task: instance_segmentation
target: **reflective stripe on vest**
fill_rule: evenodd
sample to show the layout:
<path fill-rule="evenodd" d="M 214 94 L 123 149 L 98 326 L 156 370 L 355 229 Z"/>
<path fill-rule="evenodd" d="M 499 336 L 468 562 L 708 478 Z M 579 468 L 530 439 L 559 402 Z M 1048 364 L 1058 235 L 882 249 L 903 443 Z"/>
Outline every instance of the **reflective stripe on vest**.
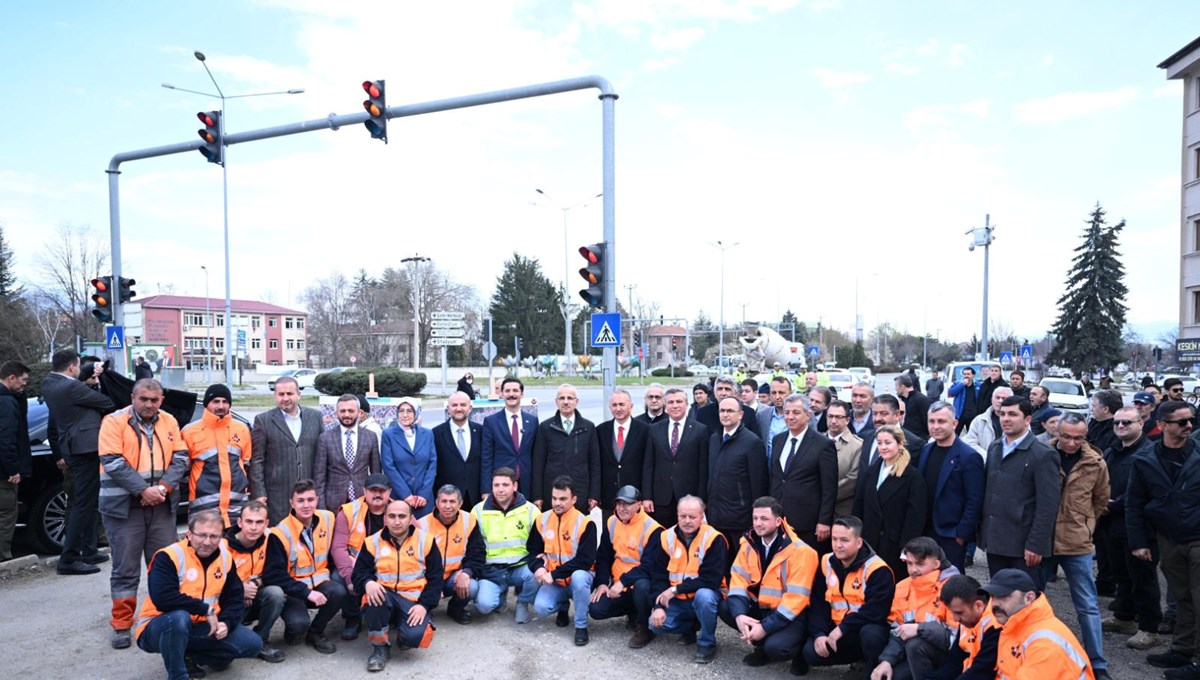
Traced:
<path fill-rule="evenodd" d="M 491 564 L 516 564 L 526 559 L 527 555 L 526 545 L 529 532 L 534 529 L 538 511 L 534 505 L 526 501 L 523 506 L 506 513 L 493 509 L 485 510 L 483 501 L 472 511 L 479 526 L 485 543 L 486 553 L 486 563 Z"/>
<path fill-rule="evenodd" d="M 416 602 L 427 583 L 426 574 L 426 558 L 434 542 L 431 534 L 415 526 L 410 534 L 398 547 L 383 536 L 387 529 L 373 534 L 365 541 L 364 548 L 375 558 L 375 579 L 380 585 L 397 593 L 406 599 Z"/>
<path fill-rule="evenodd" d="M 452 575 L 461 568 L 470 535 L 475 525 L 475 515 L 460 510 L 456 519 L 448 526 L 442 523 L 436 516 L 436 511 L 422 518 L 418 522 L 419 526 L 433 537 L 442 554 L 444 567 L 444 579 L 449 580 Z"/>
<path fill-rule="evenodd" d="M 366 530 L 366 517 L 370 507 L 361 497 L 359 499 L 342 504 L 341 511 L 347 519 L 348 534 L 347 539 L 347 551 L 352 561 L 357 558 L 367 537 Z"/>
<path fill-rule="evenodd" d="M 1042 629 L 1032 633 L 1022 644 L 1022 655 L 1027 654 L 1028 648 L 1032 643 L 1038 640 L 1047 640 L 1060 647 L 1070 660 L 1080 668 L 1080 680 L 1087 678 L 1087 671 L 1088 660 L 1080 655 L 1078 651 L 1064 638 L 1052 630 Z"/>
<path fill-rule="evenodd" d="M 645 548 L 650 537 L 661 525 L 643 511 L 639 512 L 628 525 L 619 521 L 615 514 L 609 518 L 607 529 L 610 541 L 614 549 L 614 562 L 612 568 L 612 578 L 614 583 L 624 575 L 641 563 Z"/>
<path fill-rule="evenodd" d="M 668 574 L 671 585 L 676 586 L 689 578 L 698 578 L 700 566 L 703 562 L 708 549 L 716 538 L 721 535 L 717 530 L 707 525 L 702 525 L 698 535 L 692 540 L 692 545 L 700 544 L 693 556 L 691 546 L 686 547 L 681 544 L 674 529 L 669 529 L 663 532 L 663 545 L 668 557 Z M 691 599 L 694 595 L 690 593 L 675 596 L 684 599 Z"/>
<path fill-rule="evenodd" d="M 845 574 L 848 583 L 839 585 L 839 580 L 831 565 L 832 552 L 822 558 L 822 570 L 826 580 L 826 599 L 831 609 L 831 617 L 835 625 L 839 625 L 848 613 L 859 611 L 865 601 L 865 591 L 867 582 L 873 573 L 880 568 L 888 568 L 886 563 L 876 555 L 872 555 L 856 571 Z"/>
<path fill-rule="evenodd" d="M 542 534 L 545 548 L 545 567 L 549 572 L 570 561 L 577 554 L 581 529 L 587 519 L 582 513 L 572 507 L 567 513 L 574 512 L 576 516 L 573 524 L 568 533 L 560 534 L 562 527 L 562 516 L 552 512 L 542 514 L 538 521 L 539 529 Z M 555 518 L 557 526 L 553 531 L 548 527 L 551 517 Z M 552 546 L 557 547 L 557 552 L 552 550 Z"/>
<path fill-rule="evenodd" d="M 332 537 L 333 514 L 326 510 L 316 510 L 314 514 L 315 527 L 312 533 L 313 549 L 311 553 L 301 537 L 302 523 L 293 515 L 289 515 L 272 530 L 284 545 L 288 553 L 288 571 L 292 578 L 305 581 L 311 589 L 331 579 L 328 560 Z"/>
<path fill-rule="evenodd" d="M 158 551 L 152 558 L 152 562 L 162 556 L 171 560 L 175 567 L 181 594 L 201 601 L 220 612 L 219 598 L 224 586 L 226 577 L 236 573 L 230 552 L 225 546 L 223 541 L 218 544 L 218 557 L 205 567 L 193 550 L 189 549 L 185 540 L 170 545 Z M 140 636 L 146 625 L 153 619 L 162 614 L 154 604 L 152 599 L 148 596 L 144 598 L 137 622 L 137 635 Z M 192 623 L 200 623 L 206 620 L 206 615 L 190 615 Z"/>

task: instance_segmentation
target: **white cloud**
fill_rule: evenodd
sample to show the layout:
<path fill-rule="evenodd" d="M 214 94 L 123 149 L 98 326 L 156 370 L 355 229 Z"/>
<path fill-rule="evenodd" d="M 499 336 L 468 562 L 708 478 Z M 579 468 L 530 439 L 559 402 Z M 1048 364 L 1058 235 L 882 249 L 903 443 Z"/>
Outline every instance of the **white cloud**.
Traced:
<path fill-rule="evenodd" d="M 679 63 L 679 58 L 673 55 L 668 55 L 662 58 L 644 60 L 641 65 L 643 70 L 648 71 L 660 71 L 666 69 Z"/>
<path fill-rule="evenodd" d="M 660 51 L 677 52 L 686 50 L 705 35 L 705 31 L 697 27 L 691 27 L 652 36 L 650 40 L 651 46 Z"/>
<path fill-rule="evenodd" d="M 810 73 L 816 78 L 822 87 L 830 90 L 832 100 L 839 105 L 846 105 L 849 101 L 850 90 L 853 86 L 865 83 L 870 80 L 870 76 L 862 73 L 839 71 L 823 67 L 810 69 Z"/>
<path fill-rule="evenodd" d="M 930 133 L 940 135 L 944 138 L 955 138 L 959 135 L 955 129 L 963 118 L 986 118 L 990 111 L 990 102 L 986 99 L 979 99 L 960 104 L 948 105 L 936 105 L 921 107 L 910 112 L 905 119 L 905 125 L 913 134 Z"/>
<path fill-rule="evenodd" d="M 1181 94 L 1182 88 L 1182 81 L 1172 81 L 1154 89 L 1151 93 L 1152 96 L 1157 97 L 1177 97 Z"/>
<path fill-rule="evenodd" d="M 885 65 L 885 72 L 898 74 L 905 76 L 913 76 L 918 75 L 922 70 L 918 67 L 897 62 L 892 62 Z"/>
<path fill-rule="evenodd" d="M 1039 99 L 1028 100 L 1014 105 L 1014 111 L 1019 121 L 1030 123 L 1050 123 L 1088 116 L 1110 109 L 1119 108 L 1139 98 L 1141 93 L 1138 87 L 1128 86 L 1116 90 L 1104 92 L 1066 92 Z"/>

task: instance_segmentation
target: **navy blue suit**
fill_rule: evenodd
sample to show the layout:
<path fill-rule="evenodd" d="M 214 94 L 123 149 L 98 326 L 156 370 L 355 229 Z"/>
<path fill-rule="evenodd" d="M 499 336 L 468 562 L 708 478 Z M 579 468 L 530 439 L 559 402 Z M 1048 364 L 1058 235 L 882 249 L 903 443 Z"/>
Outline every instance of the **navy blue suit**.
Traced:
<path fill-rule="evenodd" d="M 983 460 L 977 451 L 957 437 L 948 452 L 939 473 L 927 524 L 932 530 L 932 536 L 944 549 L 957 538 L 962 538 L 966 544 L 973 542 L 981 519 L 986 477 Z M 931 440 L 922 447 L 918 462 L 918 469 L 924 477 L 930 453 L 936 442 Z M 956 552 L 952 546 L 947 555 L 948 559 L 955 556 L 950 553 Z M 949 560 L 960 568 L 964 568 L 953 559 Z"/>
<path fill-rule="evenodd" d="M 437 468 L 437 458 L 433 432 L 424 426 L 415 426 L 414 444 L 411 448 L 401 427 L 397 423 L 383 431 L 383 441 L 381 449 L 383 469 L 392 483 L 392 499 L 403 499 L 411 495 L 424 498 L 427 502 L 425 506 L 413 509 L 413 516 L 419 518 L 428 514 L 433 510 L 435 498 L 434 482 Z"/>
<path fill-rule="evenodd" d="M 484 494 L 490 494 L 492 486 L 492 474 L 495 469 L 506 467 L 514 469 L 519 475 L 518 489 L 524 496 L 529 497 L 531 485 L 533 447 L 539 425 L 536 417 L 523 411 L 520 415 L 521 440 L 519 452 L 513 449 L 511 434 L 511 421 L 506 410 L 501 410 L 486 417 L 483 422 L 483 444 L 480 474 L 480 491 Z"/>
<path fill-rule="evenodd" d="M 477 423 L 468 421 L 467 426 L 470 438 L 468 458 L 464 461 L 458 449 L 453 421 L 448 420 L 432 428 L 437 456 L 437 468 L 435 478 L 435 490 L 446 484 L 452 484 L 459 488 L 463 496 L 463 508 L 473 508 L 482 498 L 479 482 L 482 454 L 483 426 Z"/>

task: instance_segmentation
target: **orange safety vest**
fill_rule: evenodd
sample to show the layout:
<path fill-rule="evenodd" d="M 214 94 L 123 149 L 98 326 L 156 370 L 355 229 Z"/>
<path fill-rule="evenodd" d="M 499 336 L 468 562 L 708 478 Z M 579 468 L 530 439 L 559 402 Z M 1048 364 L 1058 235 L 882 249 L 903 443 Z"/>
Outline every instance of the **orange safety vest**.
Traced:
<path fill-rule="evenodd" d="M 1009 618 L 1001 630 L 997 650 L 997 676 L 999 680 L 1094 680 L 1094 673 L 1085 651 L 1068 627 L 1057 619 L 1044 593 L 1032 603 Z"/>
<path fill-rule="evenodd" d="M 174 563 L 179 579 L 179 590 L 181 594 L 200 600 L 220 611 L 219 597 L 225 583 L 225 577 L 233 571 L 233 560 L 223 541 L 218 545 L 219 554 L 206 568 L 186 539 L 161 549 L 152 556 L 151 567 L 155 559 L 169 559 Z M 136 634 L 139 638 L 148 623 L 156 617 L 162 614 L 155 606 L 151 597 L 145 596 L 138 619 Z M 190 619 L 195 623 L 203 622 L 207 617 L 193 614 Z"/>
<path fill-rule="evenodd" d="M 189 452 L 191 492 L 189 507 L 189 514 L 209 509 L 219 509 L 226 527 L 232 526 L 230 507 L 235 518 L 241 507 L 249 498 L 249 485 L 248 468 L 251 455 L 251 438 L 248 426 L 229 415 L 221 419 L 205 409 L 200 420 L 183 427 L 181 434 Z"/>
<path fill-rule="evenodd" d="M 966 628 L 960 626 L 959 641 L 959 646 L 968 656 L 964 661 L 963 668 L 964 672 L 971 667 L 980 650 L 984 634 L 993 629 L 1000 628 L 1000 625 L 996 622 L 990 600 L 979 621 L 974 627 Z"/>
<path fill-rule="evenodd" d="M 615 514 L 610 517 L 607 524 L 607 530 L 615 555 L 611 571 L 614 583 L 631 570 L 641 564 L 642 558 L 646 545 L 653 533 L 662 526 L 652 518 L 644 510 L 639 509 L 628 525 L 620 521 Z"/>
<path fill-rule="evenodd" d="M 548 571 L 552 572 L 575 557 L 583 531 L 592 521 L 572 505 L 565 514 L 559 515 L 553 511 L 544 513 L 537 520 L 538 530 L 541 534 L 544 546 L 544 566 Z M 561 586 L 569 583 L 570 577 L 554 581 Z M 552 520 L 555 526 L 549 525 Z"/>
<path fill-rule="evenodd" d="M 668 559 L 667 569 L 669 580 L 672 586 L 677 586 L 688 578 L 697 578 L 706 554 L 713 542 L 719 538 L 725 540 L 723 535 L 716 529 L 703 523 L 690 546 L 685 546 L 677 536 L 675 526 L 662 532 L 661 544 Z M 694 593 L 676 594 L 676 598 L 689 599 L 694 598 Z"/>
<path fill-rule="evenodd" d="M 145 436 L 131 407 L 126 407 L 103 418 L 99 436 L 100 476 L 99 502 L 101 513 L 121 517 L 127 516 L 132 493 L 110 476 L 103 461 L 109 456 L 120 455 L 123 459 L 123 463 L 138 474 L 147 485 L 163 484 L 169 493 L 175 491 L 163 479 L 173 461 L 175 452 L 185 450 L 176 419 L 164 410 L 159 413 L 154 423 L 151 438 Z M 121 461 L 110 462 L 116 471 Z"/>
<path fill-rule="evenodd" d="M 304 581 L 310 589 L 330 579 L 329 558 L 332 539 L 334 520 L 333 514 L 326 510 L 316 510 L 313 519 L 314 526 L 312 532 L 313 549 L 311 553 L 301 537 L 304 526 L 294 514 L 290 514 L 275 527 L 270 530 L 281 542 L 288 554 L 287 570 L 291 577 L 298 581 Z"/>
<path fill-rule="evenodd" d="M 849 613 L 859 611 L 865 602 L 865 591 L 868 580 L 875 571 L 881 568 L 891 569 L 878 555 L 873 555 L 854 571 L 846 574 L 846 584 L 840 584 L 837 573 L 832 569 L 831 561 L 835 557 L 830 553 L 822 557 L 822 571 L 826 581 L 826 600 L 830 604 L 832 621 L 838 626 Z"/>
<path fill-rule="evenodd" d="M 758 551 L 748 537 L 742 537 L 739 551 L 731 570 L 729 596 L 741 595 L 762 608 L 775 610 L 791 621 L 809 606 L 812 586 L 819 560 L 816 551 L 798 538 L 786 523 L 779 530 L 786 533 L 791 542 L 775 554 L 764 570 Z"/>
<path fill-rule="evenodd" d="M 259 546 L 248 552 L 242 552 L 235 550 L 231 547 L 227 538 L 223 538 L 221 543 L 230 553 L 239 577 L 243 581 L 255 576 L 261 576 L 265 561 L 267 541 L 263 540 Z"/>
<path fill-rule="evenodd" d="M 905 578 L 896 584 L 890 619 L 895 624 L 941 621 L 951 627 L 955 625 L 953 615 L 941 600 L 940 596 L 941 586 L 944 579 L 942 570 L 934 570 L 922 576 Z"/>
<path fill-rule="evenodd" d="M 341 514 L 346 517 L 348 530 L 347 543 L 347 552 L 352 561 L 356 560 L 367 538 L 366 527 L 366 521 L 369 511 L 369 504 L 361 497 L 341 505 Z"/>
<path fill-rule="evenodd" d="M 436 519 L 436 510 L 417 521 L 421 529 L 432 535 L 442 554 L 444 565 L 444 579 L 448 581 L 454 573 L 461 568 L 470 534 L 474 531 L 476 524 L 475 518 L 470 513 L 459 510 L 457 518 L 448 526 Z"/>
<path fill-rule="evenodd" d="M 384 538 L 384 534 L 388 532 L 387 528 L 368 537 L 363 548 L 375 558 L 375 581 L 385 588 L 393 591 L 411 601 L 417 601 L 427 582 L 425 569 L 427 556 L 435 544 L 433 536 L 415 525 L 410 528 L 409 536 L 397 547 L 391 538 Z"/>

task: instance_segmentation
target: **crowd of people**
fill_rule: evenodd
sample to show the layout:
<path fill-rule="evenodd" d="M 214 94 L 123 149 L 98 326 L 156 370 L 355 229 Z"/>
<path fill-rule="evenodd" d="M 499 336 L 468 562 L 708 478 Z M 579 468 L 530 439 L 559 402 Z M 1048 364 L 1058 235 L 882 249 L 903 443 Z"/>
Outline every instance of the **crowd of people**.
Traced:
<path fill-rule="evenodd" d="M 397 424 L 381 432 L 358 396 L 339 396 L 334 427 L 325 429 L 318 411 L 299 406 L 299 388 L 290 377 L 276 380 L 275 407 L 246 425 L 232 416 L 230 389 L 214 383 L 203 394 L 204 417 L 182 428 L 162 407 L 164 389 L 152 378 L 135 382 L 128 407 L 120 409 L 79 379 L 80 357 L 68 349 L 56 354 L 43 390 L 77 480 L 60 574 L 93 573 L 106 557 L 94 548 L 97 511 L 112 547 L 112 645 L 161 654 L 170 678 L 198 677 L 242 657 L 284 662 L 287 646 L 306 644 L 323 654 L 337 651 L 326 630 L 340 614 L 342 640 L 368 635 L 368 671 L 385 669 L 393 647 L 428 648 L 434 636 L 431 614 L 445 597 L 447 617 L 461 625 L 507 611 L 512 588 L 516 624 L 552 615 L 580 647 L 590 642 L 590 620 L 626 617 L 634 650 L 677 634 L 700 665 L 713 661 L 719 620 L 752 650 L 741 659 L 751 667 L 781 661 L 797 676 L 814 666 L 860 664 L 871 679 L 967 677 L 1107 678 L 1102 631 L 1127 633 L 1129 647 L 1150 651 L 1167 623 L 1175 630 L 1168 650 L 1146 657 L 1170 679 L 1200 678 L 1195 617 L 1200 575 L 1200 460 L 1194 454 L 1195 409 L 1170 390 L 1140 390 L 1127 407 L 1117 392 L 1093 392 L 1090 418 L 1050 406 L 1047 392 L 995 367 L 978 383 L 969 367 L 933 401 L 910 374 L 896 378 L 896 396 L 855 384 L 846 400 L 815 381 L 800 392 L 789 375 L 771 375 L 765 384 L 723 376 L 689 391 L 650 385 L 638 416 L 629 392 L 616 388 L 607 404 L 612 418 L 598 425 L 581 416 L 574 387 L 557 388 L 554 414 L 541 422 L 523 409 L 524 383 L 510 376 L 499 387 L 504 406 L 477 423 L 471 419 L 472 395 L 458 391 L 447 400 L 448 420 L 426 429 L 415 403 L 400 404 Z M 1082 635 L 1077 639 L 1056 616 L 1042 591 L 1059 573 L 1066 579 Z M 20 394 L 29 369 L 12 361 L 0 366 L 0 428 L 10 427 L 8 393 Z M 965 574 L 977 546 L 985 551 L 990 581 L 982 585 Z M 174 507 L 189 499 L 188 536 L 176 541 Z M 1157 567 L 1169 583 L 1166 618 L 1160 605 Z M 147 564 L 147 597 L 136 607 L 143 558 Z M 1098 595 L 1111 592 L 1113 615 L 1102 620 Z M 92 501 L 87 500 L 89 463 L 99 472 Z M 282 645 L 271 636 L 282 619 Z"/>

